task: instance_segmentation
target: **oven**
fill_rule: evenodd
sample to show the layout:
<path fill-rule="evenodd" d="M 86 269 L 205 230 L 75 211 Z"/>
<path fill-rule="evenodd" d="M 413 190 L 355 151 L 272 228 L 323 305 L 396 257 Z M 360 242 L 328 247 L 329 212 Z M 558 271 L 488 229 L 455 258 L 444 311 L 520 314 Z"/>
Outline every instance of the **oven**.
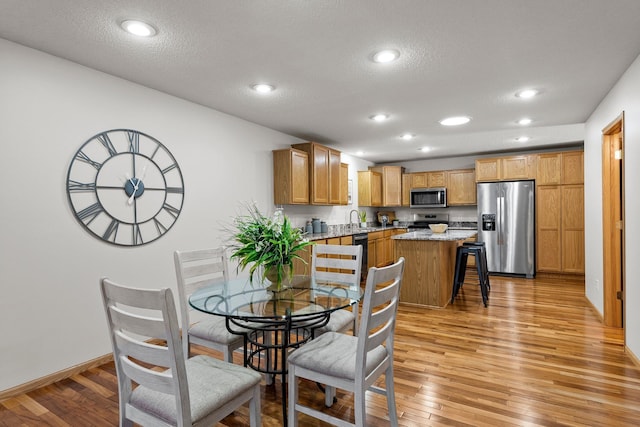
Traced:
<path fill-rule="evenodd" d="M 407 225 L 408 231 L 416 231 L 429 230 L 429 224 L 449 224 L 449 214 L 414 214 L 414 220 Z"/>

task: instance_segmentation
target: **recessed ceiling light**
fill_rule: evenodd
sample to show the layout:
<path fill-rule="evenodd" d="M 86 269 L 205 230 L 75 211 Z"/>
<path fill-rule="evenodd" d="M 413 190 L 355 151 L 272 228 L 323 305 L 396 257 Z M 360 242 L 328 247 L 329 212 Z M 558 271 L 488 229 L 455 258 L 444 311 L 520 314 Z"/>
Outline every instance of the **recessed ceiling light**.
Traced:
<path fill-rule="evenodd" d="M 275 90 L 275 86 L 274 85 L 261 83 L 262 84 L 255 84 L 250 87 L 257 92 L 262 93 L 267 93 L 271 92 Z"/>
<path fill-rule="evenodd" d="M 400 55 L 399 51 L 395 50 L 381 50 L 383 51 L 376 52 L 373 56 L 373 61 L 379 63 L 388 63 L 393 61 L 397 59 Z"/>
<path fill-rule="evenodd" d="M 523 126 L 531 124 L 532 120 L 533 119 L 527 118 L 523 118 L 516 122 L 520 125 L 524 125 Z"/>
<path fill-rule="evenodd" d="M 527 142 L 531 139 L 527 136 L 521 136 L 515 139 L 517 140 L 515 141 L 525 143 L 523 142 Z"/>
<path fill-rule="evenodd" d="M 154 36 L 157 32 L 155 28 L 149 24 L 141 21 L 135 20 L 126 20 L 121 23 L 121 26 L 123 29 L 131 34 L 142 37 L 149 37 Z"/>
<path fill-rule="evenodd" d="M 539 91 L 535 89 L 527 89 L 517 92 L 515 96 L 521 98 L 526 99 L 531 98 L 535 96 L 539 93 Z"/>
<path fill-rule="evenodd" d="M 450 117 L 443 119 L 439 121 L 440 124 L 446 126 L 455 126 L 464 124 L 468 123 L 471 119 L 469 117 L 465 116 L 457 116 L 453 117 Z"/>
<path fill-rule="evenodd" d="M 370 119 L 375 121 L 378 122 L 382 122 L 388 119 L 390 115 L 386 114 L 377 114 L 375 115 L 370 116 Z"/>
<path fill-rule="evenodd" d="M 363 151 L 360 151 L 356 152 L 357 157 L 358 156 L 360 156 L 364 155 L 364 152 Z"/>
<path fill-rule="evenodd" d="M 410 133 L 405 133 L 401 135 L 401 138 L 406 141 L 412 140 L 412 139 L 416 136 Z"/>
<path fill-rule="evenodd" d="M 426 147 L 422 147 L 418 149 L 418 151 L 425 152 L 427 152 L 431 150 L 431 149 L 432 148 L 424 146 Z"/>

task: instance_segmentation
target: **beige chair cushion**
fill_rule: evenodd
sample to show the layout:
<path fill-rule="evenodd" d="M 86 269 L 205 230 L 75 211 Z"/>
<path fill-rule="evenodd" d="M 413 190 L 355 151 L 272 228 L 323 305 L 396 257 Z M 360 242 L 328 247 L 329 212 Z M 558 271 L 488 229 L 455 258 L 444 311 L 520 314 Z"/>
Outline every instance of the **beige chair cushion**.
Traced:
<path fill-rule="evenodd" d="M 358 343 L 358 337 L 334 332 L 328 332 L 293 351 L 288 357 L 288 363 L 332 376 L 354 380 L 356 370 L 356 351 Z M 383 361 L 388 354 L 383 346 L 378 346 L 368 353 L 365 374 L 367 375 Z"/>
<path fill-rule="evenodd" d="M 226 327 L 226 323 L 224 318 L 220 316 L 211 316 L 211 320 L 203 320 L 192 325 L 189 329 L 189 334 L 199 338 L 220 343 L 227 344 L 243 339 L 241 335 L 234 334 L 230 333 Z"/>
<path fill-rule="evenodd" d="M 224 362 L 208 356 L 200 355 L 186 360 L 186 368 L 193 424 L 197 422 L 234 398 L 239 394 L 251 388 L 260 382 L 262 377 L 259 373 L 250 369 Z M 146 412 L 154 414 L 172 424 L 176 423 L 176 409 L 174 396 L 154 391 L 140 385 L 132 392 L 131 401 L 132 405 Z"/>
<path fill-rule="evenodd" d="M 341 309 L 343 310 L 338 310 L 331 313 L 329 322 L 323 327 L 316 329 L 316 336 L 330 331 L 333 332 L 337 332 L 348 329 L 349 327 L 353 327 L 355 317 L 352 311 Z"/>

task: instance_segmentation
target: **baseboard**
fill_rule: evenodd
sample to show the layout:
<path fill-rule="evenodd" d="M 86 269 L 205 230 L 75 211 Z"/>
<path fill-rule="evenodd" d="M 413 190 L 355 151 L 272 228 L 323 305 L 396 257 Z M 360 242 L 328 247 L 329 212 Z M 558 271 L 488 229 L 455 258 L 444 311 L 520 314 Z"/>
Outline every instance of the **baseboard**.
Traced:
<path fill-rule="evenodd" d="M 625 352 L 630 358 L 636 366 L 640 367 L 640 359 L 625 345 L 624 350 L 625 348 Z"/>
<path fill-rule="evenodd" d="M 34 380 L 5 390 L 0 391 L 0 401 L 6 399 L 14 397 L 34 390 L 64 379 L 68 378 L 92 368 L 97 367 L 110 362 L 113 360 L 113 354 L 111 353 L 51 374 Z"/>
<path fill-rule="evenodd" d="M 547 279 L 554 279 L 570 281 L 585 282 L 585 274 L 562 273 L 542 272 L 536 272 L 536 278 Z"/>
<path fill-rule="evenodd" d="M 604 325 L 604 320 L 603 316 L 597 309 L 585 294 L 585 300 L 587 303 L 591 308 L 594 313 L 598 318 L 601 324 Z"/>

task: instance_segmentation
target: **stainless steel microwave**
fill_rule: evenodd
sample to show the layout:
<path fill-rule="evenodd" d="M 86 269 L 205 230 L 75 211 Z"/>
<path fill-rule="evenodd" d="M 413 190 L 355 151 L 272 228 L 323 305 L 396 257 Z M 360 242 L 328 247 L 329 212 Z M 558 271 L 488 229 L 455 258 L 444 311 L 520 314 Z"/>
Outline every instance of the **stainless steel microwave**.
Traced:
<path fill-rule="evenodd" d="M 410 190 L 410 208 L 442 208 L 447 207 L 447 201 L 446 188 L 415 188 Z"/>

